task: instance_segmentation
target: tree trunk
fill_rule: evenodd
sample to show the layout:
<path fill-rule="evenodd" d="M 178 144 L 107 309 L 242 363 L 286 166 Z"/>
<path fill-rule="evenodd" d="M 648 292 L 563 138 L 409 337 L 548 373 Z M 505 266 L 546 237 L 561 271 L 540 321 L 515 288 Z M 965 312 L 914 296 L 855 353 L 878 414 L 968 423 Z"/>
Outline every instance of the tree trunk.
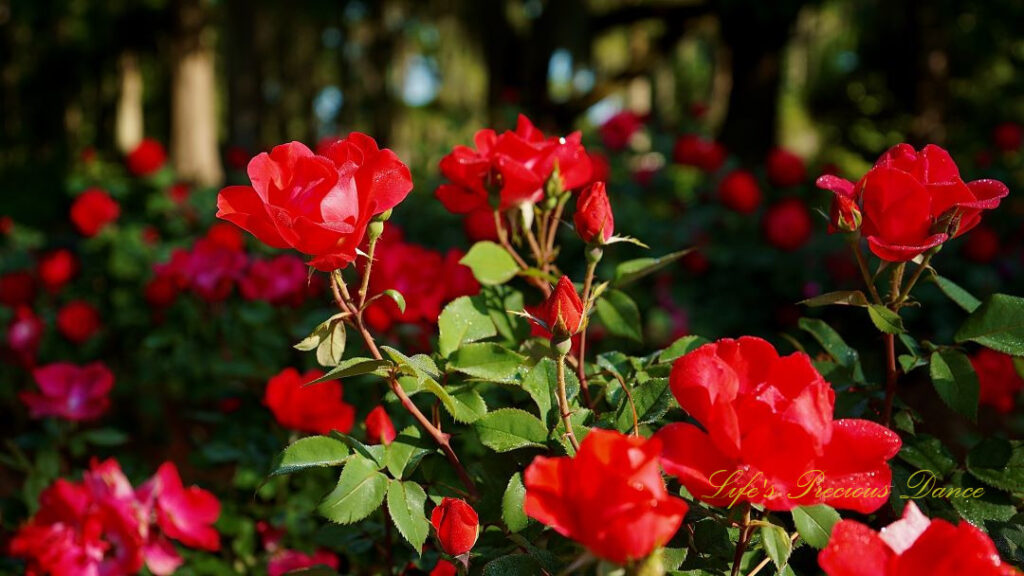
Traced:
<path fill-rule="evenodd" d="M 131 152 L 142 140 L 144 135 L 143 96 L 143 80 L 135 55 L 129 51 L 121 56 L 119 66 L 120 86 L 115 119 L 115 142 L 118 150 L 124 154 Z"/>

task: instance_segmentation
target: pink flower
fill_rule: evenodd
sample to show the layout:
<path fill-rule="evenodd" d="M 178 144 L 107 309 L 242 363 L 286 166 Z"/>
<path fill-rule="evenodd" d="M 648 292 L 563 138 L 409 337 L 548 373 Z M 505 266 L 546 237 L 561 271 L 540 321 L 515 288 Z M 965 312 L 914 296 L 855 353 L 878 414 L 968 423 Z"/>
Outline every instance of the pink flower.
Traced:
<path fill-rule="evenodd" d="M 109 393 L 114 383 L 114 376 L 105 365 L 99 362 L 80 367 L 69 363 L 54 363 L 35 369 L 33 375 L 41 392 L 22 392 L 18 395 L 28 407 L 33 418 L 54 416 L 73 421 L 81 421 L 99 418 L 108 410 L 110 404 Z"/>
<path fill-rule="evenodd" d="M 318 550 L 311 555 L 295 550 L 285 549 L 273 554 L 268 563 L 268 576 L 279 576 L 293 571 L 320 565 L 325 565 L 335 570 L 339 569 L 339 559 L 337 555 L 325 549 Z"/>
<path fill-rule="evenodd" d="M 44 326 L 42 322 L 29 307 L 21 306 L 16 309 L 7 331 L 7 343 L 9 347 L 19 358 L 23 365 L 32 365 L 44 331 Z"/>
<path fill-rule="evenodd" d="M 164 462 L 153 477 L 139 488 L 137 494 L 140 501 L 151 504 L 155 512 L 157 524 L 165 536 L 178 541 L 187 546 L 216 552 L 220 547 L 219 533 L 212 525 L 220 515 L 220 503 L 213 494 L 196 486 L 184 487 L 176 466 L 171 462 Z"/>
<path fill-rule="evenodd" d="M 298 306 L 304 301 L 307 294 L 307 280 L 309 276 L 309 270 L 301 258 L 293 255 L 285 254 L 270 259 L 254 260 L 239 283 L 240 292 L 248 300 L 261 300 L 276 305 L 287 305 Z"/>

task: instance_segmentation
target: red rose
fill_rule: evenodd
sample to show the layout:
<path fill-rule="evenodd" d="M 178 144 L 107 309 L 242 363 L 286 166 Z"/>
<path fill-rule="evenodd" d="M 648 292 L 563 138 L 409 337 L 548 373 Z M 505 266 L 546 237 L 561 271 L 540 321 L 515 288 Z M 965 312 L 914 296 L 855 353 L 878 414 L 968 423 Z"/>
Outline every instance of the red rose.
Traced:
<path fill-rule="evenodd" d="M 583 190 L 577 200 L 576 210 L 574 214 L 574 224 L 577 233 L 584 242 L 602 244 L 608 240 L 614 234 L 614 217 L 606 191 L 605 182 L 595 182 Z"/>
<path fill-rule="evenodd" d="M 993 229 L 984 225 L 980 225 L 967 237 L 962 247 L 962 251 L 965 257 L 970 260 L 982 264 L 990 262 L 998 256 L 1001 248 L 1001 243 L 999 237 Z"/>
<path fill-rule="evenodd" d="M 817 187 L 832 191 L 834 195 L 830 210 L 830 217 L 828 227 L 828 233 L 847 232 L 853 232 L 860 229 L 863 217 L 854 192 L 852 183 L 831 174 L 826 174 L 819 177 L 816 182 Z"/>
<path fill-rule="evenodd" d="M 321 370 L 310 370 L 301 375 L 295 368 L 286 368 L 268 381 L 263 402 L 272 412 L 280 425 L 289 429 L 317 434 L 328 434 L 332 429 L 347 434 L 354 424 L 354 408 L 343 401 L 343 391 L 342 384 L 336 380 L 329 381 L 308 386 L 302 386 L 324 375 Z"/>
<path fill-rule="evenodd" d="M 562 276 L 555 288 L 544 303 L 539 313 L 539 319 L 546 324 L 546 329 L 552 333 L 553 340 L 564 340 L 578 333 L 583 325 L 583 304 L 571 280 L 566 276 Z"/>
<path fill-rule="evenodd" d="M 248 300 L 260 300 L 276 305 L 284 305 L 299 306 L 305 300 L 307 293 L 308 268 L 300 258 L 289 254 L 283 254 L 273 258 L 253 261 L 239 283 L 241 294 Z"/>
<path fill-rule="evenodd" d="M 858 575 L 887 576 L 1012 576 L 1022 574 L 1009 565 L 1002 562 L 993 541 L 982 531 L 964 520 L 956 526 L 944 520 L 926 518 L 912 501 L 906 504 L 902 518 L 877 532 L 865 525 L 852 520 L 841 520 L 833 528 L 828 545 L 818 555 L 819 564 L 828 576 L 854 576 Z"/>
<path fill-rule="evenodd" d="M 479 530 L 479 520 L 476 511 L 464 500 L 445 497 L 433 510 L 431 514 L 431 522 L 437 534 L 438 540 L 444 552 L 452 556 L 458 556 L 468 553 L 473 547 L 477 539 Z"/>
<path fill-rule="evenodd" d="M 229 186 L 220 191 L 218 198 L 218 217 L 229 221 L 248 231 L 265 243 L 276 248 L 290 247 L 313 257 L 310 264 L 323 272 L 348 266 L 355 258 L 371 218 L 391 209 L 403 200 L 412 189 L 411 173 L 392 151 L 378 148 L 376 142 L 368 136 L 355 132 L 331 145 L 323 155 L 314 154 L 304 144 L 293 142 L 275 147 L 269 154 L 262 153 L 249 162 L 248 171 L 253 186 Z"/>
<path fill-rule="evenodd" d="M 980 223 L 982 210 L 997 208 L 1000 200 L 1009 193 L 1004 183 L 993 180 L 981 180 L 965 183 L 960 177 L 958 168 L 946 151 L 934 145 L 925 146 L 919 153 L 907 144 L 899 144 L 888 150 L 856 185 L 837 177 L 820 177 L 817 183 L 819 187 L 833 192 L 838 200 L 853 199 L 863 216 L 861 231 L 873 253 L 883 260 L 899 262 L 907 261 L 947 240 L 964 234 Z"/>
<path fill-rule="evenodd" d="M 213 494 L 196 486 L 185 487 L 174 462 L 165 462 L 158 469 L 155 475 L 137 490 L 138 499 L 154 509 L 157 524 L 164 536 L 178 541 L 187 546 L 204 550 L 215 551 L 220 550 L 220 536 L 214 525 L 220 514 L 220 503 Z"/>
<path fill-rule="evenodd" d="M 623 111 L 614 115 L 607 120 L 600 126 L 599 131 L 604 146 L 608 149 L 614 151 L 619 151 L 625 148 L 634 134 L 643 127 L 643 119 L 638 115 L 630 111 Z"/>
<path fill-rule="evenodd" d="M 117 220 L 120 214 L 120 205 L 104 191 L 97 188 L 92 188 L 85 191 L 78 196 L 72 205 L 70 215 L 71 220 L 81 234 L 87 237 L 93 237 L 109 224 Z"/>
<path fill-rule="evenodd" d="M 166 274 L 156 274 L 146 285 L 144 289 L 144 298 L 152 307 L 161 308 L 170 306 L 176 298 L 179 290 L 177 281 L 171 276 Z"/>
<path fill-rule="evenodd" d="M 395 428 L 391 420 L 383 406 L 376 406 L 366 417 L 365 424 L 368 442 L 371 444 L 389 444 L 394 440 L 397 435 Z"/>
<path fill-rule="evenodd" d="M 269 560 L 267 572 L 269 576 L 281 576 L 294 571 L 321 565 L 328 566 L 336 571 L 340 565 L 340 560 L 336 554 L 326 549 L 318 549 L 311 555 L 296 550 L 284 549 L 273 554 Z"/>
<path fill-rule="evenodd" d="M 65 305 L 58 311 L 56 325 L 59 332 L 70 341 L 77 344 L 83 343 L 91 338 L 99 331 L 101 324 L 99 313 L 94 306 L 84 301 L 76 300 Z"/>
<path fill-rule="evenodd" d="M 800 185 L 806 178 L 806 168 L 802 158 L 783 148 L 776 148 L 770 151 L 766 163 L 766 171 L 769 182 L 778 187 L 790 187 Z"/>
<path fill-rule="evenodd" d="M 191 192 L 191 187 L 186 183 L 180 182 L 170 186 L 167 190 L 169 198 L 176 204 L 181 205 L 188 202 Z"/>
<path fill-rule="evenodd" d="M 474 242 L 486 240 L 495 241 L 499 240 L 497 225 L 494 218 L 493 212 L 489 207 L 486 206 L 473 210 L 466 214 L 463 223 L 465 232 L 468 239 Z"/>
<path fill-rule="evenodd" d="M 204 237 L 212 244 L 225 249 L 233 251 L 242 251 L 244 248 L 244 237 L 237 227 L 230 224 L 222 223 L 217 223 L 210 226 Z"/>
<path fill-rule="evenodd" d="M 47 253 L 40 258 L 38 269 L 39 276 L 44 286 L 52 292 L 56 292 L 70 280 L 78 268 L 78 263 L 73 253 L 66 249 L 59 249 Z"/>
<path fill-rule="evenodd" d="M 769 243 L 780 250 L 793 251 L 803 246 L 811 236 L 812 230 L 812 222 L 810 214 L 804 202 L 795 198 L 790 198 L 781 201 L 769 207 L 763 217 L 762 226 L 764 235 Z"/>
<path fill-rule="evenodd" d="M 23 365 L 28 366 L 32 365 L 44 331 L 44 324 L 34 313 L 31 309 L 25 306 L 17 307 L 8 326 L 6 335 L 9 348 L 14 351 Z"/>
<path fill-rule="evenodd" d="M 606 182 L 610 179 L 611 169 L 608 159 L 603 155 L 598 152 L 587 152 L 591 166 L 591 175 L 590 182 Z"/>
<path fill-rule="evenodd" d="M 977 375 L 979 384 L 979 404 L 992 406 L 1001 413 L 1008 414 L 1013 411 L 1018 394 L 1024 389 L 1024 380 L 1015 367 L 1013 357 L 987 348 L 982 348 L 969 359 Z"/>
<path fill-rule="evenodd" d="M 166 153 L 164 148 L 156 139 L 146 138 L 141 141 L 134 150 L 127 155 L 125 160 L 129 171 L 136 176 L 146 176 L 157 172 L 166 163 Z"/>
<path fill-rule="evenodd" d="M 524 506 L 526 514 L 583 545 L 594 555 L 619 564 L 643 558 L 669 541 L 679 528 L 688 508 L 683 500 L 668 494 L 657 463 L 662 444 L 656 439 L 629 437 L 617 432 L 594 428 L 588 433 L 575 457 L 536 457 L 525 471 L 524 480 L 526 491 Z"/>
<path fill-rule="evenodd" d="M 30 304 L 35 299 L 35 280 L 30 272 L 24 271 L 20 271 L 0 275 L 0 304 L 13 308 Z"/>
<path fill-rule="evenodd" d="M 455 565 L 443 559 L 440 559 L 431 571 L 429 576 L 457 576 L 457 569 Z"/>
<path fill-rule="evenodd" d="M 724 163 L 727 155 L 724 147 L 719 143 L 694 134 L 687 134 L 679 137 L 674 145 L 673 158 L 677 164 L 697 167 L 707 173 L 716 172 Z"/>
<path fill-rule="evenodd" d="M 1024 129 L 1018 124 L 1014 122 L 1005 122 L 996 126 L 993 131 L 993 142 L 998 149 L 1007 152 L 1014 152 L 1020 148 L 1024 139 Z"/>
<path fill-rule="evenodd" d="M 721 202 L 730 209 L 743 214 L 753 213 L 761 203 L 762 192 L 753 174 L 744 170 L 734 170 L 721 181 L 718 187 L 718 194 Z"/>
<path fill-rule="evenodd" d="M 901 443 L 898 436 L 881 425 L 865 420 L 848 419 L 833 421 L 834 392 L 802 352 L 780 357 L 770 343 L 755 337 L 743 337 L 738 340 L 725 339 L 701 347 L 675 360 L 670 377 L 670 388 L 681 406 L 704 428 L 688 423 L 672 423 L 663 428 L 655 435 L 663 441 L 662 464 L 668 473 L 676 476 L 696 498 L 721 507 L 735 502 L 728 489 L 756 486 L 758 490 L 735 497 L 774 510 L 789 510 L 796 506 L 823 503 L 868 514 L 888 500 L 891 476 L 887 461 L 897 454 Z"/>
<path fill-rule="evenodd" d="M 459 297 L 476 295 L 480 290 L 480 285 L 473 274 L 471 269 L 459 262 L 466 254 L 458 248 L 449 250 L 445 255 L 442 266 L 444 295 L 443 305 Z"/>
<path fill-rule="evenodd" d="M 114 376 L 105 365 L 99 362 L 80 367 L 69 363 L 54 363 L 35 369 L 32 373 L 40 392 L 22 391 L 19 396 L 29 409 L 32 418 L 54 416 L 73 421 L 93 420 L 100 417 L 108 410 L 110 403 L 109 395 L 114 383 Z"/>

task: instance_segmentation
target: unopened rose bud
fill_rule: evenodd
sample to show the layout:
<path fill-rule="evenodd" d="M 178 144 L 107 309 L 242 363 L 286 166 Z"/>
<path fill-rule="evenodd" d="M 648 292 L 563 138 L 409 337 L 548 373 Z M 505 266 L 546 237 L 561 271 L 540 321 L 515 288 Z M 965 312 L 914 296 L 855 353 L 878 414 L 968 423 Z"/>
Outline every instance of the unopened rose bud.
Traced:
<path fill-rule="evenodd" d="M 589 244 L 603 244 L 614 234 L 614 217 L 606 191 L 605 182 L 595 182 L 582 191 L 578 199 L 574 216 L 574 225 L 577 233 L 583 241 Z"/>
<path fill-rule="evenodd" d="M 552 341 L 557 344 L 563 341 L 567 341 L 581 329 L 583 324 L 583 304 L 573 284 L 567 276 L 563 276 L 559 281 L 555 289 L 544 304 L 544 320 L 552 334 Z"/>
<path fill-rule="evenodd" d="M 390 444 L 397 436 L 395 428 L 389 416 L 382 406 L 376 406 L 367 416 L 365 422 L 367 437 L 368 442 L 372 444 Z"/>
<path fill-rule="evenodd" d="M 862 221 L 862 215 L 860 209 L 855 201 L 853 197 L 837 193 L 834 197 L 830 213 L 829 232 L 834 233 L 838 231 L 845 232 L 854 232 L 860 229 Z"/>
<path fill-rule="evenodd" d="M 431 514 L 431 523 L 436 531 L 439 542 L 444 552 L 452 556 L 458 556 L 468 553 L 473 547 L 477 539 L 479 530 L 479 520 L 476 511 L 464 500 L 452 498 L 444 498 Z"/>

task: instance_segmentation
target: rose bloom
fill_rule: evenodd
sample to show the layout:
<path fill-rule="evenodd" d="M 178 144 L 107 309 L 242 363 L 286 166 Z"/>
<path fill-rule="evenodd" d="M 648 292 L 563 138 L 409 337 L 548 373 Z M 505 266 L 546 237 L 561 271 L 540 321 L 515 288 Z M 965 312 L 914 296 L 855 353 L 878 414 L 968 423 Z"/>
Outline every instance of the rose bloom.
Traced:
<path fill-rule="evenodd" d="M 465 233 L 468 239 L 473 242 L 488 240 L 496 242 L 499 240 L 497 224 L 494 218 L 493 212 L 489 207 L 485 206 L 484 207 L 473 210 L 466 214 L 463 221 L 463 225 Z"/>
<path fill-rule="evenodd" d="M 834 391 L 802 352 L 780 357 L 770 343 L 755 337 L 743 337 L 737 340 L 725 339 L 698 348 L 674 361 L 670 377 L 670 389 L 680 405 L 704 428 L 688 423 L 671 423 L 655 434 L 664 445 L 661 460 L 666 472 L 677 477 L 696 498 L 720 507 L 744 501 L 762 505 L 767 509 L 785 511 L 798 506 L 822 503 L 869 514 L 888 500 L 892 474 L 886 462 L 896 455 L 901 445 L 898 435 L 872 421 L 853 419 L 833 420 Z"/>
<path fill-rule="evenodd" d="M 177 297 L 179 290 L 178 283 L 172 275 L 165 273 L 157 273 L 146 285 L 144 289 L 144 297 L 148 304 L 155 308 L 163 308 L 171 305 Z"/>
<path fill-rule="evenodd" d="M 603 143 L 606 148 L 613 151 L 621 151 L 629 144 L 630 140 L 635 133 L 643 127 L 644 123 L 643 118 L 635 113 L 630 111 L 623 111 L 614 115 L 604 122 L 599 128 L 599 132 Z"/>
<path fill-rule="evenodd" d="M 550 332 L 555 340 L 563 340 L 577 334 L 582 328 L 585 320 L 583 315 L 584 307 L 574 285 L 567 276 L 562 276 L 554 289 L 535 315 L 544 324 L 543 328 Z"/>
<path fill-rule="evenodd" d="M 0 275 L 0 304 L 13 308 L 30 304 L 34 299 L 36 295 L 36 286 L 34 277 L 29 271 L 19 271 Z"/>
<path fill-rule="evenodd" d="M 256 260 L 252 262 L 239 282 L 240 291 L 246 300 L 261 300 L 276 305 L 300 306 L 308 294 L 308 268 L 301 259 L 293 255 L 285 254 L 273 258 Z"/>
<path fill-rule="evenodd" d="M 110 405 L 109 395 L 114 383 L 114 376 L 104 364 L 97 362 L 80 367 L 69 363 L 55 363 L 40 367 L 33 371 L 33 376 L 40 392 L 22 391 L 19 396 L 29 409 L 32 418 L 53 416 L 72 421 L 96 420 L 107 411 Z"/>
<path fill-rule="evenodd" d="M 71 220 L 80 233 L 87 237 L 95 236 L 109 224 L 117 220 L 120 214 L 120 205 L 106 192 L 97 188 L 90 188 L 81 193 L 72 204 L 70 215 Z"/>
<path fill-rule="evenodd" d="M 575 457 L 536 457 L 524 473 L 525 494 L 524 509 L 527 515 L 551 527 L 559 533 L 580 543 L 596 556 L 620 564 L 643 558 L 669 541 L 679 528 L 688 508 L 684 500 L 668 494 L 658 464 L 658 455 L 661 450 L 661 441 L 626 436 L 617 432 L 594 428 L 588 433 Z"/>
<path fill-rule="evenodd" d="M 778 187 L 792 187 L 800 184 L 806 179 L 806 168 L 802 158 L 783 148 L 776 148 L 770 151 L 766 163 L 767 176 L 770 183 Z"/>
<path fill-rule="evenodd" d="M 166 151 L 160 142 L 154 139 L 145 138 L 126 156 L 125 161 L 129 171 L 136 176 L 145 176 L 153 174 L 163 167 L 166 161 Z"/>
<path fill-rule="evenodd" d="M 457 576 L 457 567 L 446 560 L 440 559 L 431 571 L 429 576 Z"/>
<path fill-rule="evenodd" d="M 327 434 L 334 430 L 348 434 L 354 423 L 355 411 L 353 407 L 343 401 L 343 386 L 337 379 L 304 387 L 303 385 L 323 376 L 323 372 L 319 370 L 310 370 L 301 375 L 295 368 L 286 368 L 268 381 L 263 402 L 269 408 L 280 425 L 293 430 L 318 434 Z"/>
<path fill-rule="evenodd" d="M 383 406 L 377 406 L 366 416 L 365 423 L 368 444 L 389 444 L 396 438 L 397 434 L 393 423 Z"/>
<path fill-rule="evenodd" d="M 434 508 L 431 514 L 431 522 L 436 532 L 438 540 L 445 553 L 453 556 L 457 556 L 468 553 L 473 547 L 478 537 L 479 529 L 479 520 L 476 512 L 465 500 L 445 497 L 438 506 Z"/>
<path fill-rule="evenodd" d="M 578 198 L 573 221 L 577 233 L 584 242 L 589 244 L 594 243 L 603 244 L 614 234 L 614 217 L 606 191 L 605 182 L 595 182 L 583 190 Z"/>
<path fill-rule="evenodd" d="M 319 549 L 312 554 L 307 554 L 297 550 L 283 549 L 272 555 L 268 562 L 268 576 L 280 576 L 294 571 L 321 565 L 338 570 L 340 563 L 338 556 L 329 550 L 325 549 Z"/>
<path fill-rule="evenodd" d="M 170 261 L 154 267 L 157 277 L 171 278 L 178 288 L 190 290 L 207 302 L 218 302 L 227 298 L 235 284 L 241 281 L 248 263 L 248 258 L 242 250 L 244 241 L 236 229 L 227 225 L 219 224 L 211 227 L 205 236 L 197 240 L 189 250 L 177 249 L 172 252 Z M 152 296 L 169 296 L 168 292 Z"/>
<path fill-rule="evenodd" d="M 754 212 L 760 204 L 762 199 L 762 192 L 753 174 L 744 170 L 733 170 L 718 185 L 718 196 L 723 205 L 736 212 L 743 214 L 748 214 Z"/>
<path fill-rule="evenodd" d="M 908 144 L 899 144 L 887 151 L 857 184 L 832 176 L 819 177 L 817 187 L 832 191 L 838 201 L 857 204 L 863 219 L 860 229 L 874 255 L 886 261 L 905 262 L 951 238 L 965 234 L 980 223 L 982 211 L 996 208 L 1009 191 L 1004 184 L 995 180 L 979 180 L 965 183 L 961 178 L 957 166 L 945 150 L 931 144 L 918 151 Z"/>
<path fill-rule="evenodd" d="M 6 335 L 7 345 L 14 353 L 18 361 L 22 366 L 29 367 L 34 365 L 36 354 L 45 328 L 43 323 L 29 307 L 21 306 L 16 309 L 7 329 Z"/>
<path fill-rule="evenodd" d="M 52 292 L 57 292 L 70 280 L 77 271 L 78 263 L 73 253 L 66 249 L 59 249 L 47 253 L 40 257 L 38 267 L 38 272 L 40 279 L 45 287 Z"/>
<path fill-rule="evenodd" d="M 795 198 L 788 198 L 780 201 L 767 209 L 762 220 L 762 229 L 765 239 L 773 246 L 784 251 L 791 251 L 801 248 L 810 238 L 812 231 L 812 221 L 810 213 L 806 205 L 802 200 Z"/>
<path fill-rule="evenodd" d="M 964 520 L 956 526 L 942 519 L 931 520 L 922 514 L 913 501 L 905 506 L 902 518 L 878 532 L 863 524 L 852 520 L 842 520 L 833 527 L 828 545 L 819 554 L 817 562 L 828 576 L 968 576 L 1014 576 L 1022 573 L 1001 561 L 995 545 L 988 535 Z"/>
<path fill-rule="evenodd" d="M 1024 387 L 1024 380 L 1015 367 L 1013 357 L 987 348 L 982 348 L 969 359 L 977 375 L 979 384 L 979 404 L 992 406 L 998 411 L 1004 414 L 1011 413 L 1016 403 L 1016 398 Z"/>
<path fill-rule="evenodd" d="M 69 303 L 59 309 L 56 322 L 58 331 L 71 342 L 78 344 L 84 343 L 93 337 L 101 328 L 100 314 L 94 306 L 84 301 L 77 300 Z"/>
<path fill-rule="evenodd" d="M 248 172 L 253 186 L 229 186 L 219 192 L 217 216 L 243 228 L 271 247 L 292 248 L 313 257 L 309 264 L 322 271 L 330 271 L 346 266 L 356 259 L 356 251 L 372 218 L 391 209 L 403 200 L 412 189 L 411 173 L 392 151 L 379 148 L 373 139 L 361 133 L 354 133 L 334 143 L 320 156 L 301 143 L 293 142 L 275 147 L 269 154 L 262 153 L 249 161 Z"/>
<path fill-rule="evenodd" d="M 157 524 L 164 535 L 190 547 L 217 552 L 220 548 L 220 539 L 219 534 L 213 525 L 220 514 L 220 503 L 213 494 L 196 486 L 184 487 L 182 480 L 176 467 L 172 462 L 166 462 L 159 467 L 155 475 L 138 489 L 137 494 L 138 498 L 154 510 Z"/>
<path fill-rule="evenodd" d="M 695 134 L 686 134 L 678 137 L 673 150 L 673 159 L 676 164 L 696 167 L 707 173 L 717 172 L 725 162 L 727 153 L 724 147 L 719 143 L 713 140 L 707 139 Z"/>

